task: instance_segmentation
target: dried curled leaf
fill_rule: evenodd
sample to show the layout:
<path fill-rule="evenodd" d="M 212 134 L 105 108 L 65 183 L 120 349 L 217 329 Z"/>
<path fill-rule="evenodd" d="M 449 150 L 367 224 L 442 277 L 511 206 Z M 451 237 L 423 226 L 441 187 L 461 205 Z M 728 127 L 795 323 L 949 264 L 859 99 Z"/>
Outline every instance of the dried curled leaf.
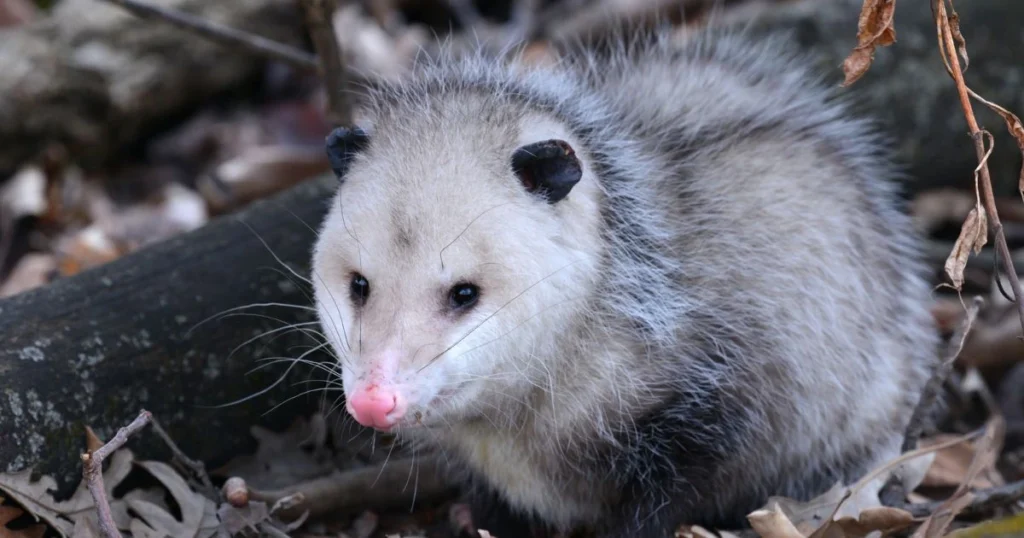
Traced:
<path fill-rule="evenodd" d="M 776 502 L 770 509 L 761 509 L 748 514 L 747 518 L 755 532 L 763 538 L 804 538 L 804 536 L 783 512 Z"/>
<path fill-rule="evenodd" d="M 45 525 L 39 524 L 22 529 L 14 530 L 7 527 L 10 522 L 22 516 L 25 513 L 20 509 L 16 507 L 2 504 L 5 500 L 0 496 L 0 538 L 41 538 L 44 536 L 46 529 Z"/>
<path fill-rule="evenodd" d="M 973 253 L 978 253 L 987 242 L 988 231 L 987 222 L 987 214 L 982 206 L 976 205 L 968 215 L 962 227 L 961 232 L 955 244 L 953 249 L 944 266 L 944 270 L 949 277 L 955 289 L 960 290 L 963 284 L 964 278 L 963 274 L 969 257 Z"/>
<path fill-rule="evenodd" d="M 848 86 L 863 76 L 871 65 L 876 47 L 890 45 L 896 41 L 896 35 L 893 23 L 895 4 L 895 0 L 864 0 L 858 23 L 858 41 L 852 52 L 843 62 L 843 69 L 845 77 L 843 85 Z"/>
<path fill-rule="evenodd" d="M 866 509 L 860 512 L 856 518 L 848 516 L 836 520 L 834 524 L 836 529 L 841 532 L 827 534 L 828 537 L 845 538 L 864 537 L 871 533 L 880 532 L 885 535 L 910 527 L 914 522 L 914 516 L 909 512 L 896 508 L 881 506 Z"/>
<path fill-rule="evenodd" d="M 974 500 L 974 494 L 969 491 L 969 484 L 983 471 L 993 469 L 1000 451 L 1005 433 L 1005 421 L 998 415 L 993 415 L 987 422 L 984 434 L 977 442 L 975 446 L 976 451 L 962 482 L 956 491 L 931 514 L 913 534 L 913 538 L 928 538 L 944 536 L 949 526 L 955 517 Z"/>
<path fill-rule="evenodd" d="M 38 481 L 32 482 L 32 468 L 14 473 L 0 474 L 0 488 L 38 520 L 42 519 L 64 537 L 72 535 L 77 520 L 84 517 L 92 517 L 94 510 L 94 500 L 83 481 L 70 499 L 59 502 L 55 501 L 50 492 L 57 489 L 57 484 L 51 476 L 43 476 Z M 112 491 L 131 472 L 132 455 L 127 449 L 113 453 L 109 460 L 111 464 L 103 474 L 105 488 L 108 496 L 112 496 Z"/>
<path fill-rule="evenodd" d="M 953 10 L 952 14 L 948 17 L 952 36 L 956 44 L 957 50 L 964 61 L 963 71 L 967 71 L 969 64 L 969 59 L 966 48 L 966 43 L 959 26 L 959 15 Z"/>
<path fill-rule="evenodd" d="M 169 491 L 178 505 L 182 520 L 179 520 L 164 508 L 152 502 L 140 498 L 126 499 L 129 508 L 138 515 L 144 522 L 137 519 L 132 521 L 132 529 L 141 529 L 145 533 L 154 532 L 161 536 L 169 536 L 193 538 L 209 538 L 216 534 L 219 526 L 214 503 L 191 489 L 181 476 L 171 467 L 165 463 L 152 461 L 144 461 L 136 463 L 159 480 Z"/>

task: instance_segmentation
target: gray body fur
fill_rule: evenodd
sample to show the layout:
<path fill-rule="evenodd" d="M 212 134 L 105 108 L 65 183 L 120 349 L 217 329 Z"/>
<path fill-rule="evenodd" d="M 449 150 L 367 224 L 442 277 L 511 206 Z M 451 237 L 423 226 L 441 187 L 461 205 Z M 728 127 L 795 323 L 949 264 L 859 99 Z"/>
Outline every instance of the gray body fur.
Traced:
<path fill-rule="evenodd" d="M 566 128 L 599 187 L 591 195 L 598 212 L 595 246 L 578 247 L 593 263 L 573 277 L 587 283 L 574 304 L 474 352 L 502 362 L 498 369 L 526 379 L 477 396 L 474 410 L 448 414 L 444 427 L 399 429 L 399 435 L 444 452 L 468 477 L 514 510 L 561 529 L 590 525 L 604 536 L 669 536 L 678 524 L 735 525 L 773 494 L 807 499 L 896 455 L 906 424 L 934 363 L 936 340 L 928 308 L 929 292 L 909 219 L 897 209 L 893 166 L 867 123 L 850 117 L 834 91 L 818 84 L 780 42 L 746 42 L 738 36 L 708 34 L 679 47 L 665 37 L 652 44 L 626 44 L 603 56 L 579 53 L 555 67 L 517 70 L 489 58 L 438 59 L 418 66 L 415 77 L 377 90 L 371 102 L 371 145 L 353 161 L 353 170 L 375 170 L 388 207 L 415 207 L 419 196 L 465 212 L 464 224 L 488 208 L 468 194 L 448 200 L 431 199 L 429 184 L 459 175 L 452 160 L 483 159 L 482 169 L 497 169 L 536 117 Z M 333 239 L 350 234 L 328 219 L 317 256 L 328 257 Z M 540 208 L 568 221 L 579 207 Z M 399 228 L 398 221 L 381 208 L 381 226 Z M 415 231 L 432 227 L 410 210 Z M 332 268 L 321 260 L 316 266 L 321 276 Z M 547 309 L 541 295 L 534 311 Z M 337 323 L 328 311 L 324 324 Z"/>

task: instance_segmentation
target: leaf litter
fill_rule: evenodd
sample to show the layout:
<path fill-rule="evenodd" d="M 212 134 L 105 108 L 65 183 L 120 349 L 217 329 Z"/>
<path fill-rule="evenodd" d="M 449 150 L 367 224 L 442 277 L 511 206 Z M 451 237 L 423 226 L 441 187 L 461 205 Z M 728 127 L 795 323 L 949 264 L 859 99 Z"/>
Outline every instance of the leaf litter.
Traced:
<path fill-rule="evenodd" d="M 161 147 L 182 161 L 202 164 L 195 189 L 180 197 L 169 187 L 171 203 L 161 202 L 161 195 L 140 199 L 125 208 L 100 189 L 82 187 L 83 175 L 71 165 L 62 171 L 63 183 L 37 169 L 26 169 L 12 213 L 18 218 L 38 217 L 60 229 L 50 251 L 25 256 L 4 285 L 21 280 L 6 288 L 15 292 L 45 284 L 57 270 L 66 276 L 124 255 L 145 242 L 125 237 L 123 230 L 154 229 L 153 235 L 168 237 L 200 225 L 210 216 L 230 210 L 286 187 L 324 166 L 308 149 L 317 147 L 322 122 L 301 119 L 316 102 L 307 96 L 292 102 L 289 121 L 240 113 L 224 121 L 197 122 L 192 139 L 175 147 L 168 141 Z M 109 494 L 126 477 L 119 474 L 138 467 L 161 483 L 157 488 L 134 489 L 111 503 L 119 528 L 141 537 L 194 531 L 203 536 L 249 531 L 272 519 L 273 508 L 251 499 L 238 506 L 214 503 L 190 488 L 172 468 L 153 462 L 135 462 L 127 451 L 117 451 L 104 475 Z M 854 492 L 839 485 L 817 499 L 804 503 L 778 497 L 750 516 L 765 536 L 864 536 L 872 532 L 887 534 L 922 522 L 907 521 L 907 511 L 881 505 L 878 495 L 882 476 Z M 916 489 L 927 491 L 955 487 L 955 494 L 917 532 L 935 536 L 945 531 L 956 512 L 970 504 L 974 491 L 1003 483 L 993 465 L 993 445 L 981 441 L 952 443 L 962 436 L 947 434 L 922 439 L 923 449 L 939 447 Z M 323 453 L 297 447 L 295 432 L 278 434 L 254 427 L 253 434 L 259 441 L 257 454 L 240 458 L 220 470 L 227 476 L 246 476 L 254 487 L 286 487 L 333 468 Z M 63 535 L 87 538 L 98 536 L 89 493 L 81 487 L 71 499 L 58 504 L 48 494 L 54 481 L 45 477 L 33 484 L 27 476 L 0 475 L 0 489 L 38 520 L 49 523 Z M 354 10 L 336 12 L 336 30 L 362 68 L 373 69 L 388 60 L 387 73 L 400 74 L 406 69 L 410 54 L 421 46 L 421 37 L 410 34 L 396 40 L 353 19 Z M 858 44 L 843 66 L 847 86 L 863 76 L 869 68 L 876 48 L 895 43 L 894 0 L 865 0 L 858 26 Z M 942 268 L 959 290 L 965 283 L 964 273 L 968 260 L 987 244 L 988 216 L 975 195 L 951 254 Z M 981 319 L 968 339 L 960 366 L 994 355 L 990 346 L 1005 345 L 998 364 L 1020 361 L 1020 339 L 1012 324 Z M 972 96 L 998 112 L 1024 152 L 1024 130 L 1017 116 L 971 92 Z M 957 51 L 967 67 L 967 51 L 956 11 L 949 11 Z M 685 535 L 729 537 L 730 532 L 690 527 L 679 531 Z M 986 344 L 985 327 L 999 329 L 999 344 Z M 195 211 L 197 196 L 205 203 L 205 212 Z M 914 480 L 903 480 L 908 492 L 915 491 Z M 1014 516 L 991 522 L 1013 525 Z M 910 497 L 918 503 L 928 499 L 917 492 Z M 361 536 L 354 525 L 346 530 L 349 536 Z M 165 501 L 168 495 L 180 509 L 180 514 Z M 40 180 L 44 180 L 47 197 L 40 197 Z M 1024 198 L 1024 168 L 1019 185 Z M 16 514 L 3 505 L 5 517 Z M 912 461 L 923 466 L 924 457 Z"/>

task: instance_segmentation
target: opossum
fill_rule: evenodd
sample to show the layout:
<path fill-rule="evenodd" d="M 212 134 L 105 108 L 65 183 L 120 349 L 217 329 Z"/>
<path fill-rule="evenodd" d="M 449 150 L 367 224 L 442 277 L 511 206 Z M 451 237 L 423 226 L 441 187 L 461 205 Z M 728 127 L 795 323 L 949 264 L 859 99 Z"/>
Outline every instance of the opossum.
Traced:
<path fill-rule="evenodd" d="M 371 88 L 361 123 L 333 130 L 325 145 L 340 186 L 318 234 L 312 260 L 316 306 L 326 337 L 337 356 L 348 411 L 361 425 L 395 433 L 414 446 L 441 452 L 480 499 L 490 500 L 497 527 L 480 526 L 503 538 L 521 535 L 512 524 L 559 531 L 590 530 L 599 536 L 666 537 L 681 523 L 723 528 L 739 525 L 772 494 L 808 499 L 897 455 L 905 426 L 935 363 L 937 340 L 929 312 L 930 290 L 917 236 L 902 206 L 897 185 L 900 172 L 872 121 L 855 115 L 839 91 L 824 84 L 782 38 L 753 39 L 743 33 L 709 30 L 682 43 L 657 30 L 640 40 L 621 35 L 601 50 L 566 46 L 558 62 L 534 64 L 478 54 L 423 57 L 409 76 Z"/>

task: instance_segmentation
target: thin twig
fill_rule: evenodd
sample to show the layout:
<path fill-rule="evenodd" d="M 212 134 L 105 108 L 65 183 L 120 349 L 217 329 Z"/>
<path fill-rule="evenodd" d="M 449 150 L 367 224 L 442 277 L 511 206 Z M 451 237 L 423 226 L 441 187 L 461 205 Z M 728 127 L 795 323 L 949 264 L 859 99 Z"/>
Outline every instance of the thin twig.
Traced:
<path fill-rule="evenodd" d="M 304 70 L 316 70 L 318 65 L 317 58 L 299 49 L 256 35 L 219 24 L 181 11 L 155 6 L 136 0 L 106 0 L 107 2 L 118 5 L 140 18 L 163 21 L 202 36 L 221 44 L 240 47 L 245 50 L 282 61 Z"/>
<path fill-rule="evenodd" d="M 960 515 L 969 516 L 982 515 L 994 509 L 1009 506 L 1024 498 L 1024 480 L 996 487 L 984 489 L 973 492 L 973 498 L 970 504 L 962 511 Z M 944 501 L 934 501 L 922 503 L 910 504 L 902 507 L 916 517 L 927 517 L 940 507 Z"/>
<path fill-rule="evenodd" d="M 935 19 L 939 41 L 939 47 L 948 71 L 954 80 L 967 123 L 974 143 L 979 165 L 981 196 L 994 235 L 999 256 L 1009 279 L 1022 328 L 1024 330 L 1024 300 L 1018 275 L 1013 265 L 1012 258 L 997 211 L 986 156 L 987 152 L 984 145 L 984 135 L 977 122 L 970 99 L 969 91 L 965 83 L 952 31 L 946 12 L 945 0 L 932 0 L 932 8 Z"/>
<path fill-rule="evenodd" d="M 949 376 L 957 359 L 960 355 L 980 309 L 985 301 L 980 297 L 975 297 L 964 319 L 949 341 L 949 351 L 945 359 L 936 369 L 923 390 L 905 430 L 904 437 L 900 452 L 905 453 L 915 449 L 923 432 L 928 415 L 932 410 L 946 380 Z M 882 487 L 879 493 L 880 500 L 884 506 L 900 506 L 905 502 L 906 492 L 898 476 L 894 473 Z"/>
<path fill-rule="evenodd" d="M 302 0 L 309 31 L 320 61 L 319 69 L 325 85 L 328 101 L 328 119 L 336 126 L 351 125 L 352 117 L 346 93 L 346 74 L 342 61 L 342 52 L 333 28 L 332 19 L 336 6 L 334 0 Z"/>
<path fill-rule="evenodd" d="M 207 497 L 215 501 L 220 501 L 219 489 L 215 488 L 205 468 L 203 462 L 189 458 L 176 444 L 156 419 L 151 417 L 150 419 L 153 429 L 164 442 L 172 452 L 174 458 L 192 470 L 203 486 L 207 491 Z"/>
<path fill-rule="evenodd" d="M 144 409 L 135 420 L 127 426 L 120 429 L 112 439 L 92 453 L 84 453 L 81 457 L 84 463 L 84 478 L 95 503 L 100 529 L 105 538 L 122 538 L 113 519 L 102 476 L 102 464 L 105 458 L 124 445 L 128 441 L 129 437 L 151 423 L 152 415 Z"/>

